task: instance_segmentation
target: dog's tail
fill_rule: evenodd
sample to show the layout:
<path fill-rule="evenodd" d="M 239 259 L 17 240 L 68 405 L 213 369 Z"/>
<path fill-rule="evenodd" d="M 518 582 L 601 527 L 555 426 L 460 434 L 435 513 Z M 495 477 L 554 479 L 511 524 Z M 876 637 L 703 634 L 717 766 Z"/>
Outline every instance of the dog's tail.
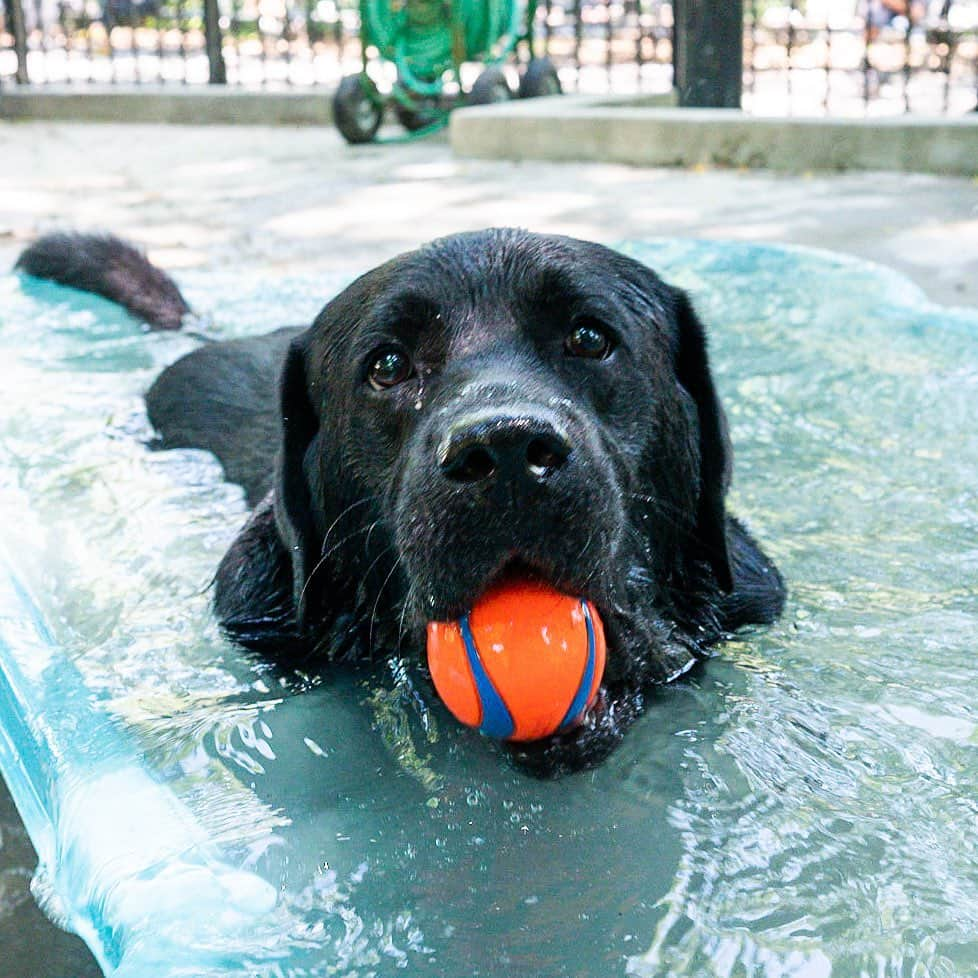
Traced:
<path fill-rule="evenodd" d="M 144 254 L 131 245 L 113 236 L 72 233 L 52 233 L 42 237 L 24 251 L 15 265 L 15 269 L 36 277 L 97 294 L 117 303 L 156 330 L 178 330 L 191 309 L 174 282 L 167 274 L 150 263 Z"/>

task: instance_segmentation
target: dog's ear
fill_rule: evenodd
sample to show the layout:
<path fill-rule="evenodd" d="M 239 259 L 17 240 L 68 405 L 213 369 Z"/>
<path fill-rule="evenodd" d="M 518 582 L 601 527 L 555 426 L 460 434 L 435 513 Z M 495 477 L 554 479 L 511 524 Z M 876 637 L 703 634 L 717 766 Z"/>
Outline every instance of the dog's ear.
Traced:
<path fill-rule="evenodd" d="M 674 362 L 677 380 L 692 398 L 696 408 L 699 429 L 700 489 L 696 529 L 697 541 L 712 568 L 720 588 L 727 593 L 733 590 L 733 579 L 726 535 L 725 495 L 730 479 L 732 459 L 725 416 L 718 400 L 709 366 L 704 327 L 698 318 L 686 293 L 680 290 L 673 290 L 678 331 Z"/>
<path fill-rule="evenodd" d="M 319 531 L 316 525 L 312 487 L 319 482 L 316 447 L 320 421 L 310 397 L 307 370 L 308 344 L 307 334 L 303 334 L 290 343 L 280 381 L 280 402 L 282 439 L 277 461 L 275 504 L 275 518 L 280 536 L 289 553 L 293 576 L 293 591 L 297 621 L 301 626 L 306 614 L 306 585 L 319 557 L 321 544 Z"/>

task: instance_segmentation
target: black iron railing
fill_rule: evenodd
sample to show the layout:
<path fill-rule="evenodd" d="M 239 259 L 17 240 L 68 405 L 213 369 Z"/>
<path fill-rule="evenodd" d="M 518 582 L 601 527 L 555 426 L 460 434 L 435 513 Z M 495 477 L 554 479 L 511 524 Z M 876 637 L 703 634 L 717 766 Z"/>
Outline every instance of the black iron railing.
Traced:
<path fill-rule="evenodd" d="M 331 86 L 361 63 L 357 0 L 0 0 L 0 83 L 229 84 L 250 87 Z M 755 112 L 849 114 L 910 111 L 956 113 L 972 110 L 978 101 L 978 0 L 915 0 L 906 16 L 866 17 L 865 6 L 875 0 L 746 0 L 744 38 L 744 106 Z M 555 60 L 566 88 L 583 91 L 646 92 L 668 91 L 673 83 L 673 3 L 666 0 L 544 0 L 538 11 L 537 48 Z"/>

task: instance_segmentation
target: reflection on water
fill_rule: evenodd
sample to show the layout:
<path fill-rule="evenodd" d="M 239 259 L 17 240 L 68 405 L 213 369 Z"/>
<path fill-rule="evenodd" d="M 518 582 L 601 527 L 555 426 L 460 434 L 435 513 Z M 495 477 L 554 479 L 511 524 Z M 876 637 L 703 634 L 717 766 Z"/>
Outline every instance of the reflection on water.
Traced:
<path fill-rule="evenodd" d="M 169 786 L 233 866 L 259 873 L 278 890 L 277 906 L 239 937 L 186 975 L 644 976 L 966 976 L 978 970 L 978 733 L 973 662 L 978 632 L 978 316 L 928 307 L 913 288 L 881 270 L 824 255 L 749 245 L 664 242 L 630 249 L 694 295 L 712 330 L 713 357 L 738 456 L 733 503 L 783 568 L 793 593 L 783 623 L 733 641 L 690 679 L 660 692 L 618 753 L 599 770 L 549 784 L 511 772 L 493 746 L 421 699 L 413 666 L 285 679 L 256 666 L 221 640 L 208 614 L 208 579 L 246 511 L 239 491 L 222 483 L 216 462 L 199 453 L 147 453 L 140 395 L 160 367 L 194 344 L 186 337 L 144 334 L 106 303 L 47 286 L 0 278 L 0 344 L 6 391 L 0 414 L 0 503 L 10 516 L 4 530 L 55 634 L 95 701 L 137 741 L 152 775 Z M 235 335 L 310 317 L 337 282 L 241 282 L 199 278 L 187 282 L 197 306 L 215 310 L 214 334 Z M 161 937 L 148 919 L 145 932 L 117 937 L 134 958 Z"/>

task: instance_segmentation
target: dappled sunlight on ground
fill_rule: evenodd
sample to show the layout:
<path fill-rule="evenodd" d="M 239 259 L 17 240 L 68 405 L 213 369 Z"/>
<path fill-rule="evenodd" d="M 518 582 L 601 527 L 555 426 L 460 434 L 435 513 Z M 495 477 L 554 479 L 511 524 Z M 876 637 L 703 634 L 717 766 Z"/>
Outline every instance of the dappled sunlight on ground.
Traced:
<path fill-rule="evenodd" d="M 766 240 L 820 246 L 886 262 L 906 271 L 934 298 L 953 303 L 978 303 L 978 247 L 972 247 L 978 203 L 978 185 L 965 180 L 903 174 L 866 173 L 793 177 L 726 170 L 653 170 L 604 165 L 455 161 L 443 137 L 403 145 L 348 148 L 332 129 L 37 124 L 0 125 L 4 156 L 0 171 L 0 264 L 10 266 L 23 244 L 41 231 L 64 227 L 111 230 L 130 236 L 171 268 L 233 264 L 240 268 L 359 272 L 437 235 L 477 227 L 513 224 L 608 242 L 653 234 Z"/>

